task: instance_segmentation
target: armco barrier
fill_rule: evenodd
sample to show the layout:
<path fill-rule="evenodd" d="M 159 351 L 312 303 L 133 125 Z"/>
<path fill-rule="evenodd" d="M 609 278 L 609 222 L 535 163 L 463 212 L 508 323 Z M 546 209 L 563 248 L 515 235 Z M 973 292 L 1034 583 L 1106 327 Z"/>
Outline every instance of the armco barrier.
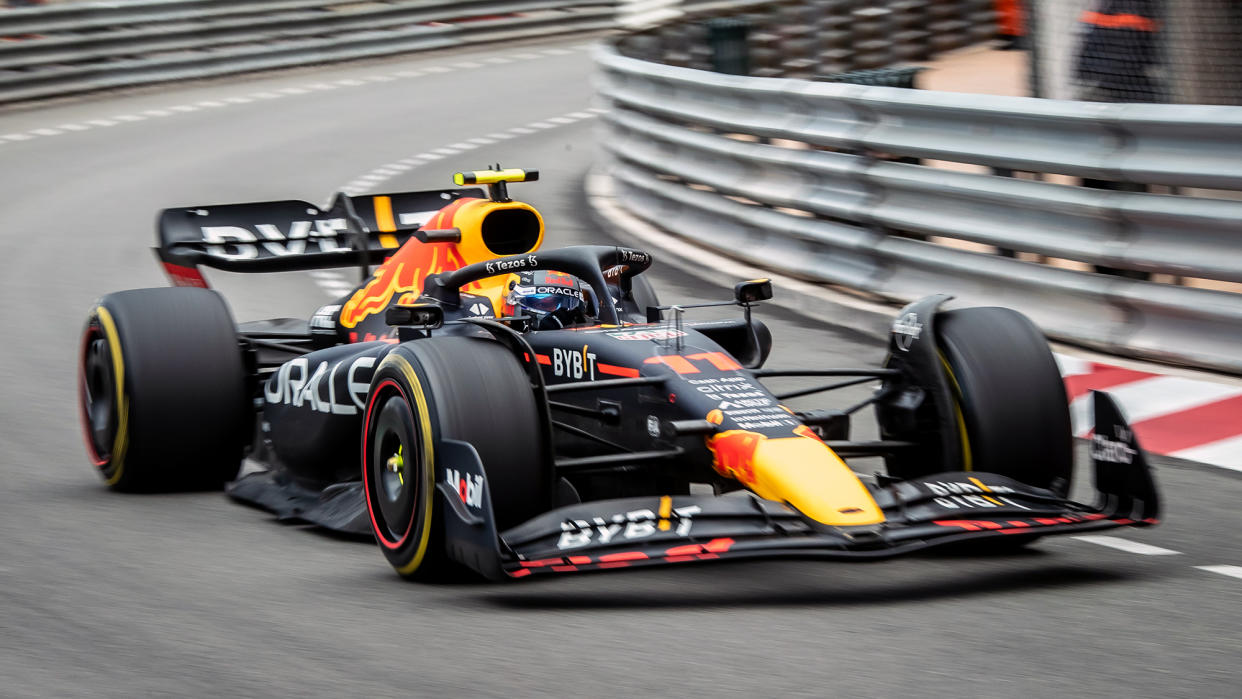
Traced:
<path fill-rule="evenodd" d="M 74 2 L 20 9 L 0 9 L 0 104 L 123 87 L 496 41 L 611 29 L 648 30 L 705 57 L 708 48 L 664 33 L 703 30 L 697 19 L 721 15 L 737 15 L 760 23 L 751 52 L 762 60 L 757 75 L 802 66 L 824 73 L 878 67 L 897 57 L 921 55 L 982 38 L 996 31 L 990 15 L 991 0 L 657 0 L 246 0 L 127 0 L 123 2 Z M 913 27 L 924 22 L 938 33 Z"/>
<path fill-rule="evenodd" d="M 934 290 L 955 294 L 972 303 L 994 303 L 1022 309 L 1054 337 L 1121 353 L 1154 357 L 1242 373 L 1242 294 L 1100 274 L 1029 260 L 1036 255 L 1111 268 L 1242 283 L 1242 200 L 1104 190 L 934 168 L 894 161 L 896 157 L 929 158 L 1001 168 L 1171 186 L 1242 190 L 1242 108 L 1157 105 L 1107 105 L 721 75 L 635 60 L 605 46 L 597 52 L 598 92 L 613 105 L 602 142 L 621 203 L 633 214 L 673 234 L 754 264 L 808 280 L 845 286 L 901 302 Z M 979 243 L 1029 254 L 1017 258 L 965 249 Z M 929 238 L 959 240 L 967 245 L 946 245 Z"/>
<path fill-rule="evenodd" d="M 0 103 L 51 97 L 128 86 L 394 54 L 404 52 L 530 37 L 611 29 L 616 26 L 616 0 L 385 0 L 367 3 L 315 0 L 142 0 L 126 3 L 72 4 L 0 11 L 0 36 L 12 39 L 0 42 Z"/>

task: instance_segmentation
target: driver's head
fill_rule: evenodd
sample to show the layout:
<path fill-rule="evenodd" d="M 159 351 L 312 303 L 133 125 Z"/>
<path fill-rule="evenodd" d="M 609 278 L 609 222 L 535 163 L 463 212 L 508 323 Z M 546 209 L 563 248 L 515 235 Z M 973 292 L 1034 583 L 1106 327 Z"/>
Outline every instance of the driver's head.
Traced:
<path fill-rule="evenodd" d="M 589 309 L 589 301 L 583 290 L 583 286 L 576 277 L 556 271 L 535 270 L 520 273 L 517 280 L 511 284 L 506 301 L 513 315 L 530 317 L 529 327 L 542 330 L 567 327 L 585 322 Z"/>

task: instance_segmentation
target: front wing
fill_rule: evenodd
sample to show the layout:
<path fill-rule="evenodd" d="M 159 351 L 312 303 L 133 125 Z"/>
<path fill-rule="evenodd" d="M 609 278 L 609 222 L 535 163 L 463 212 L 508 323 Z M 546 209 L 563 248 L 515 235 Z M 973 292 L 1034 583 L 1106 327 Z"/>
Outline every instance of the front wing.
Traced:
<path fill-rule="evenodd" d="M 872 494 L 886 517 L 883 524 L 833 528 L 808 519 L 790 507 L 743 492 L 722 496 L 651 496 L 580 503 L 553 510 L 499 534 L 491 517 L 490 494 L 485 487 L 467 503 L 447 476 L 439 481 L 439 495 L 444 506 L 448 555 L 492 579 L 519 578 L 534 575 L 728 559 L 786 557 L 856 560 L 885 559 L 933 547 L 1013 537 L 1026 538 L 1156 524 L 1160 516 L 1160 504 L 1152 474 L 1130 429 L 1107 394 L 1096 393 L 1096 430 L 1091 449 L 1096 491 L 1095 504 L 1086 505 L 993 473 L 951 472 L 874 487 Z M 452 450 L 444 476 L 482 475 L 482 467 L 472 447 L 458 442 Z"/>

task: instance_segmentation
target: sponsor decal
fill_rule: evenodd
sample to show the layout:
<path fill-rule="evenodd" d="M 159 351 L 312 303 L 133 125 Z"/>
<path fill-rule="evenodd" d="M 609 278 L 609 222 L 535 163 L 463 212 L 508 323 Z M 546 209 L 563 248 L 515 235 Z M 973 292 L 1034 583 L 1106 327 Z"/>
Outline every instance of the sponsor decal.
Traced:
<path fill-rule="evenodd" d="M 679 330 L 668 328 L 653 328 L 653 329 L 606 333 L 608 336 L 618 340 L 629 341 L 649 341 L 670 340 L 681 337 L 688 336 L 686 332 Z"/>
<path fill-rule="evenodd" d="M 518 284 L 513 289 L 513 294 L 517 295 L 526 296 L 538 294 L 545 294 L 575 297 L 581 301 L 585 301 L 584 294 L 576 289 L 562 286 L 530 285 L 522 285 Z"/>
<path fill-rule="evenodd" d="M 457 492 L 462 502 L 468 506 L 477 509 L 482 507 L 482 503 L 484 483 L 484 476 L 477 474 L 463 473 L 455 469 L 446 468 L 447 481 Z"/>
<path fill-rule="evenodd" d="M 640 264 L 641 265 L 649 264 L 651 260 L 651 254 L 626 248 L 618 248 L 618 258 L 623 264 L 628 263 Z"/>
<path fill-rule="evenodd" d="M 544 280 L 549 284 L 569 287 L 573 287 L 576 283 L 573 277 L 565 273 L 557 271 L 547 271 L 544 276 Z M 539 292 L 543 294 L 548 292 Z"/>
<path fill-rule="evenodd" d="M 551 360 L 554 376 L 569 378 L 580 380 L 586 378 L 594 382 L 596 375 L 596 354 L 588 351 L 588 345 L 584 345 L 580 350 L 576 350 L 556 348 L 552 350 Z"/>
<path fill-rule="evenodd" d="M 772 428 L 794 428 L 799 424 L 767 391 L 756 385 L 744 376 L 716 376 L 686 380 L 695 390 L 710 400 L 717 401 L 716 410 L 720 412 L 722 418 L 727 417 L 741 430 L 750 430 Z"/>
<path fill-rule="evenodd" d="M 1015 490 L 1007 486 L 997 485 L 989 486 L 972 477 L 970 483 L 955 481 L 927 481 L 922 483 L 934 496 L 933 501 L 944 509 L 983 509 L 1009 507 L 1026 510 L 1031 509 L 1010 499 L 1006 494 L 1016 494 Z"/>
<path fill-rule="evenodd" d="M 485 262 L 485 270 L 490 274 L 497 274 L 502 272 L 520 270 L 534 268 L 538 264 L 536 255 L 528 255 L 524 258 L 513 260 L 500 260 Z"/>
<path fill-rule="evenodd" d="M 268 381 L 264 388 L 265 400 L 270 403 L 302 407 L 321 413 L 340 415 L 352 415 L 363 409 L 369 388 L 372 370 L 376 362 L 376 357 L 358 357 L 343 369 L 346 360 L 330 363 L 321 361 L 312 373 L 309 369 L 309 363 L 306 357 L 300 357 L 283 364 Z M 337 396 L 338 376 L 343 376 L 344 395 Z"/>
<path fill-rule="evenodd" d="M 670 509 L 660 517 L 650 509 L 640 509 L 617 514 L 594 517 L 589 520 L 568 520 L 561 523 L 562 531 L 556 547 L 561 550 L 579 548 L 589 545 L 604 545 L 648 538 L 660 532 L 670 532 L 674 535 L 684 537 L 689 535 L 693 524 L 693 515 L 700 513 L 701 509 L 697 504 Z"/>
<path fill-rule="evenodd" d="M 1106 435 L 1096 434 L 1092 436 L 1091 451 L 1091 456 L 1094 460 L 1117 464 L 1132 464 L 1137 453 L 1137 451 L 1128 444 L 1132 439 L 1132 431 L 1124 426 L 1114 426 L 1114 431 L 1117 436 L 1115 440 Z"/>
<path fill-rule="evenodd" d="M 336 241 L 347 228 L 346 219 L 340 218 L 314 220 L 291 221 L 287 233 L 274 224 L 256 224 L 253 230 L 237 226 L 201 226 L 200 232 L 208 254 L 225 259 L 240 260 L 257 258 L 261 249 L 274 256 L 286 256 L 307 253 L 308 245 L 314 245 L 321 252 L 348 250 Z"/>
<path fill-rule="evenodd" d="M 908 351 L 912 345 L 920 336 L 923 330 L 923 324 L 919 321 L 916 313 L 910 312 L 894 320 L 890 329 L 895 336 L 896 346 L 902 351 Z"/>
<path fill-rule="evenodd" d="M 319 308 L 311 318 L 309 324 L 311 332 L 325 332 L 334 333 L 336 328 L 334 317 L 342 308 L 340 305 L 327 305 Z"/>

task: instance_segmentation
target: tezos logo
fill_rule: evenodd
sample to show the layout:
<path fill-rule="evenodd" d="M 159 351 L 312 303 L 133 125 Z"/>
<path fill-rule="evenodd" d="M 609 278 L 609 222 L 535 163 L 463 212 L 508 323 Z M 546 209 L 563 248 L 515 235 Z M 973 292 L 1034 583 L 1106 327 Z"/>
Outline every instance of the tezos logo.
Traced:
<path fill-rule="evenodd" d="M 447 483 L 455 488 L 463 503 L 474 508 L 482 508 L 482 502 L 484 479 L 482 475 L 466 473 L 464 474 L 455 469 L 448 468 L 447 473 Z"/>
<path fill-rule="evenodd" d="M 895 320 L 890 328 L 895 337 L 896 346 L 902 351 L 909 351 L 914 341 L 920 337 L 924 326 L 919 320 L 916 313 L 910 312 Z"/>
<path fill-rule="evenodd" d="M 486 270 L 490 275 L 509 270 L 532 268 L 537 265 L 537 258 L 533 255 L 529 255 L 525 258 L 516 260 L 503 260 L 493 261 L 485 263 Z"/>

